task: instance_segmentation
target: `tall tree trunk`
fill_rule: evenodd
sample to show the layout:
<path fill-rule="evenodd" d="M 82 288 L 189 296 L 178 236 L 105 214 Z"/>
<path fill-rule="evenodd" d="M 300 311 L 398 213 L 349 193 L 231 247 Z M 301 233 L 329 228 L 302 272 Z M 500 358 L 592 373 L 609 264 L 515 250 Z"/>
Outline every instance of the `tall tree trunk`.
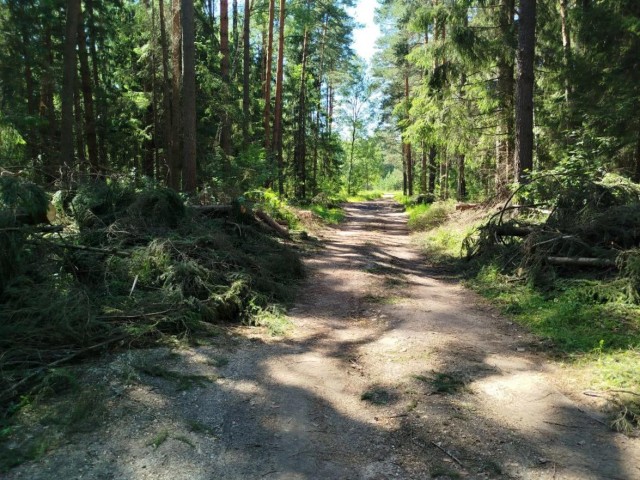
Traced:
<path fill-rule="evenodd" d="M 243 109 L 243 119 L 242 123 L 243 141 L 245 148 L 249 142 L 249 130 L 251 113 L 250 110 L 250 32 L 251 0 L 244 0 L 244 7 L 243 32 L 243 101 L 242 105 Z"/>
<path fill-rule="evenodd" d="M 466 186 L 465 167 L 465 154 L 458 154 L 457 157 L 458 176 L 457 181 L 457 199 L 460 201 L 465 201 L 467 194 Z"/>
<path fill-rule="evenodd" d="M 406 196 L 408 195 L 408 185 L 407 162 L 407 144 L 403 142 L 402 145 L 402 151 L 403 173 L 403 195 Z"/>
<path fill-rule="evenodd" d="M 220 39 L 221 67 L 221 76 L 225 87 L 226 99 L 230 94 L 230 70 L 229 29 L 228 0 L 220 0 Z M 220 141 L 222 150 L 227 158 L 232 154 L 231 141 L 231 132 L 230 119 L 226 108 L 223 108 L 221 122 L 222 124 Z"/>
<path fill-rule="evenodd" d="M 407 194 L 412 197 L 413 193 L 413 164 L 411 143 L 407 142 L 405 150 L 406 158 L 405 164 L 406 172 Z M 409 121 L 410 119 L 409 113 L 410 99 L 409 76 L 409 68 L 408 63 L 405 63 L 404 79 L 405 91 L 404 89 L 405 99 L 405 112 L 406 120 Z"/>
<path fill-rule="evenodd" d="M 171 107 L 172 114 L 171 125 L 171 149 L 169 169 L 169 186 L 175 190 L 179 190 L 181 186 L 181 173 L 182 169 L 181 160 L 181 142 L 182 134 L 181 101 L 182 57 L 182 51 L 181 0 L 172 0 L 172 42 L 171 46 L 172 52 L 172 84 Z"/>
<path fill-rule="evenodd" d="M 534 145 L 533 124 L 533 109 L 535 37 L 536 17 L 536 0 L 520 0 L 519 21 L 518 53 L 517 57 L 518 65 L 518 75 L 516 89 L 516 157 L 517 178 L 519 183 L 526 183 L 533 168 L 533 149 Z"/>
<path fill-rule="evenodd" d="M 275 103 L 273 141 L 277 161 L 278 175 L 278 190 L 281 196 L 284 192 L 284 171 L 283 148 L 282 121 L 282 99 L 284 74 L 283 70 L 284 60 L 284 43 L 285 21 L 285 10 L 286 0 L 280 0 L 279 19 L 278 59 L 277 63 L 276 80 L 276 94 Z"/>
<path fill-rule="evenodd" d="M 427 192 L 435 196 L 436 182 L 438 167 L 436 163 L 437 153 L 436 146 L 432 145 L 429 150 L 429 166 L 428 185 Z"/>
<path fill-rule="evenodd" d="M 422 141 L 421 150 L 421 159 L 420 182 L 420 193 L 424 195 L 427 193 L 427 173 L 428 169 L 427 154 L 424 141 Z"/>
<path fill-rule="evenodd" d="M 294 159 L 296 166 L 296 196 L 301 199 L 306 198 L 306 118 L 307 114 L 306 109 L 306 76 L 308 49 L 308 37 L 309 33 L 308 28 L 305 27 L 303 38 L 301 75 L 299 91 L 298 112 L 298 127 L 295 144 Z"/>
<path fill-rule="evenodd" d="M 275 0 L 269 0 L 269 10 L 268 31 L 265 80 L 264 85 L 264 98 L 265 102 L 263 118 L 265 150 L 270 157 L 271 154 L 271 137 L 270 122 L 271 94 L 271 90 L 273 54 L 273 44 L 275 13 Z"/>
<path fill-rule="evenodd" d="M 496 189 L 498 193 L 504 192 L 511 179 L 510 170 L 514 160 L 514 63 L 509 49 L 505 48 L 498 60 L 498 99 L 500 107 L 499 120 L 499 125 L 497 129 L 496 158 Z M 498 24 L 501 40 L 505 47 L 511 43 L 512 30 L 515 7 L 514 0 L 501 0 L 499 5 Z"/>
<path fill-rule="evenodd" d="M 169 57 L 164 8 L 164 0 L 158 0 L 159 9 L 160 37 L 162 61 L 163 89 L 163 111 L 164 109 L 163 134 L 164 139 L 163 146 L 164 160 L 170 184 L 172 176 L 171 172 L 173 163 L 172 156 L 172 122 L 171 99 L 171 80 L 169 74 Z"/>
<path fill-rule="evenodd" d="M 157 178 L 158 166 L 159 123 L 158 108 L 157 75 L 157 58 L 156 54 L 157 46 L 157 36 L 155 6 L 155 0 L 151 0 L 151 52 L 150 71 L 152 99 L 151 103 L 153 132 L 152 135 L 152 158 L 151 165 L 147 165 L 148 171 L 145 173 L 151 178 Z"/>
<path fill-rule="evenodd" d="M 350 150 L 349 163 L 347 175 L 347 194 L 350 196 L 352 193 L 351 185 L 352 183 L 353 163 L 354 157 L 355 145 L 357 129 L 357 124 L 354 120 L 353 125 L 350 146 Z"/>
<path fill-rule="evenodd" d="M 568 9 L 567 0 L 560 0 L 561 29 L 563 50 L 563 61 L 565 72 L 564 71 L 565 94 L 565 100 L 568 105 L 571 93 L 570 77 L 571 77 L 570 73 L 572 61 L 571 60 L 571 48 L 570 27 L 568 21 Z"/>
<path fill-rule="evenodd" d="M 85 150 L 83 120 L 83 113 L 80 100 L 81 97 L 80 92 L 80 80 L 76 74 L 76 78 L 74 92 L 74 108 L 75 130 L 76 151 L 78 168 L 78 172 L 82 174 L 90 172 L 90 167 L 87 163 L 87 159 Z"/>
<path fill-rule="evenodd" d="M 41 78 L 39 114 L 41 119 L 43 120 L 40 132 L 43 151 L 43 168 L 45 180 L 47 184 L 53 183 L 57 177 L 59 168 L 58 153 L 58 137 L 56 133 L 56 119 L 54 103 L 54 83 L 52 75 L 53 53 L 50 28 L 46 26 L 45 30 L 43 43 L 45 51 L 44 62 Z"/>
<path fill-rule="evenodd" d="M 74 162 L 74 94 L 77 66 L 76 50 L 78 26 L 78 21 L 81 5 L 79 0 L 67 0 L 65 38 L 63 56 L 63 76 L 61 100 L 61 147 L 60 158 L 63 170 L 63 181 L 67 180 L 66 175 L 73 168 Z"/>
<path fill-rule="evenodd" d="M 96 126 L 96 120 L 94 111 L 93 90 L 90 72 L 85 31 L 82 12 L 80 12 L 78 23 L 78 54 L 80 62 L 80 70 L 82 94 L 84 105 L 85 131 L 89 167 L 92 174 L 96 174 L 100 172 L 98 153 Z"/>
<path fill-rule="evenodd" d="M 188 193 L 195 193 L 197 184 L 196 177 L 196 90 L 195 67 L 195 36 L 194 13 L 194 0 L 182 0 L 183 46 L 183 60 L 184 64 L 183 79 L 183 117 L 184 139 L 183 174 L 183 190 Z"/>
<path fill-rule="evenodd" d="M 95 120 L 98 149 L 97 165 L 103 169 L 107 163 L 107 113 L 106 104 L 99 77 L 98 63 L 97 34 L 97 30 L 95 24 L 95 15 L 94 11 L 93 0 L 85 0 L 87 19 L 87 27 L 89 38 L 88 46 L 91 63 L 91 68 L 93 88 L 93 92 L 95 99 L 96 108 L 94 110 L 97 112 L 99 120 Z"/>

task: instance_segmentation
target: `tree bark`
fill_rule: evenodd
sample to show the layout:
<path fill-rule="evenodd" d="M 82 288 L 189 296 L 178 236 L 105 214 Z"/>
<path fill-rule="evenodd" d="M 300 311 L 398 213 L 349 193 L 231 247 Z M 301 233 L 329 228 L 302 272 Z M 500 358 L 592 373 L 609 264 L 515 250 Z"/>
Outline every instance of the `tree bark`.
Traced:
<path fill-rule="evenodd" d="M 264 145 L 268 156 L 271 156 L 271 139 L 270 120 L 271 114 L 270 110 L 271 106 L 271 90 L 273 54 L 273 44 L 275 13 L 275 0 L 269 0 L 269 16 L 266 63 L 266 69 L 264 85 L 264 98 L 265 102 L 263 118 L 264 136 Z"/>
<path fill-rule="evenodd" d="M 536 0 L 520 0 L 519 21 L 518 53 L 517 57 L 518 65 L 518 76 L 516 88 L 516 156 L 517 178 L 519 183 L 526 183 L 533 168 L 533 149 L 534 145 L 533 124 L 533 106 L 535 37 L 536 15 Z"/>
<path fill-rule="evenodd" d="M 92 174 L 98 174 L 100 171 L 98 155 L 98 151 L 96 127 L 96 120 L 94 111 L 93 90 L 89 65 L 87 48 L 86 35 L 83 19 L 82 11 L 80 11 L 78 22 L 78 53 L 80 64 L 81 87 L 84 106 L 85 132 L 89 167 Z"/>
<path fill-rule="evenodd" d="M 560 6 L 561 28 L 563 51 L 564 76 L 565 90 L 565 102 L 569 105 L 571 93 L 570 74 L 572 61 L 571 60 L 571 50 L 570 27 L 568 21 L 568 9 L 567 0 L 560 0 Z"/>
<path fill-rule="evenodd" d="M 467 194 L 466 186 L 465 167 L 465 154 L 458 154 L 457 159 L 458 166 L 457 197 L 458 201 L 465 201 Z"/>
<path fill-rule="evenodd" d="M 435 145 L 431 145 L 429 152 L 429 164 L 428 187 L 428 193 L 435 195 L 436 182 L 438 167 L 436 163 L 437 151 Z"/>
<path fill-rule="evenodd" d="M 244 7 L 243 32 L 243 112 L 242 131 L 243 129 L 243 141 L 245 148 L 249 143 L 249 139 L 250 119 L 251 115 L 250 108 L 250 32 L 251 0 L 244 0 Z"/>
<path fill-rule="evenodd" d="M 228 0 L 220 0 L 220 39 L 221 67 L 221 74 L 222 80 L 226 88 L 226 93 L 230 94 L 230 74 L 229 70 L 230 64 L 229 37 L 229 31 Z M 222 150 L 227 158 L 232 154 L 231 141 L 231 129 L 229 116 L 225 108 L 223 108 L 222 115 L 222 125 L 220 141 Z"/>
<path fill-rule="evenodd" d="M 196 175 L 196 92 L 195 65 L 195 39 L 194 6 L 194 0 L 182 0 L 183 40 L 183 59 L 184 63 L 183 80 L 183 117 L 184 139 L 183 174 L 183 188 L 185 192 L 192 194 L 196 191 L 197 182 Z"/>
<path fill-rule="evenodd" d="M 158 0 L 159 9 L 160 37 L 162 61 L 163 89 L 163 102 L 164 118 L 163 125 L 164 129 L 163 134 L 163 150 L 165 163 L 170 181 L 172 177 L 171 171 L 173 162 L 172 159 L 172 122 L 171 99 L 171 80 L 169 74 L 169 57 L 164 8 L 164 0 Z"/>
<path fill-rule="evenodd" d="M 427 173 L 428 167 L 427 156 L 427 152 L 425 147 L 425 143 L 423 140 L 422 144 L 421 153 L 422 153 L 421 158 L 420 184 L 420 194 L 427 194 Z"/>
<path fill-rule="evenodd" d="M 181 0 L 172 0 L 172 70 L 171 119 L 171 149 L 169 167 L 169 186 L 175 190 L 179 190 L 181 186 L 181 173 L 182 169 L 181 160 L 181 145 L 182 131 L 181 108 L 181 101 L 182 57 L 182 47 Z"/>
<path fill-rule="evenodd" d="M 274 120 L 273 143 L 276 156 L 278 172 L 278 190 L 280 195 L 284 194 L 284 172 L 282 126 L 282 100 L 284 75 L 283 71 L 284 59 L 284 43 L 285 21 L 285 10 L 286 0 L 280 0 L 279 17 L 278 62 L 277 60 L 276 83 L 276 91 Z"/>
<path fill-rule="evenodd" d="M 46 52 L 41 79 L 39 114 L 43 120 L 40 132 L 43 151 L 43 166 L 45 181 L 48 184 L 53 183 L 57 177 L 59 165 L 58 156 L 58 137 L 56 133 L 56 119 L 54 103 L 54 83 L 52 75 L 53 55 L 53 51 L 51 39 L 51 29 L 45 28 L 43 44 Z"/>
<path fill-rule="evenodd" d="M 66 182 L 65 176 L 75 164 L 74 157 L 74 91 L 77 67 L 76 48 L 77 41 L 78 21 L 81 5 L 79 0 L 67 0 L 65 38 L 63 56 L 63 76 L 61 100 L 61 154 L 60 158 L 63 170 L 64 168 L 63 178 Z"/>
<path fill-rule="evenodd" d="M 511 182 L 511 166 L 514 160 L 514 63 L 509 48 L 505 48 L 505 52 L 498 58 L 498 92 L 500 109 L 496 145 L 496 189 L 498 193 L 505 191 L 506 187 Z M 507 47 L 511 42 L 513 22 L 515 7 L 514 0 L 501 0 L 499 8 L 498 25 L 502 43 Z"/>
<path fill-rule="evenodd" d="M 297 183 L 296 194 L 298 198 L 303 199 L 306 197 L 306 79 L 308 40 L 309 30 L 305 27 L 303 38 L 301 75 L 299 91 L 298 112 L 298 124 L 297 137 L 295 146 L 294 159 L 296 166 L 296 178 Z"/>

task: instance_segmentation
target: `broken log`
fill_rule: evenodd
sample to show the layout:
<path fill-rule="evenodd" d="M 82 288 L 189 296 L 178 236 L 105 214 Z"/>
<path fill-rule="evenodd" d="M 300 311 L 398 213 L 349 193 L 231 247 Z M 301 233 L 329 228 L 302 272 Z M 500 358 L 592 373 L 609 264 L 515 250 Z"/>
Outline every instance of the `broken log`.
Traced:
<path fill-rule="evenodd" d="M 480 204 L 474 203 L 460 203 L 456 204 L 455 209 L 457 211 L 464 211 L 473 209 L 478 208 Z"/>
<path fill-rule="evenodd" d="M 205 206 L 193 206 L 192 208 L 197 214 L 213 217 L 220 217 L 228 215 L 232 212 L 232 205 L 207 205 Z"/>
<path fill-rule="evenodd" d="M 281 237 L 286 239 L 290 239 L 290 235 L 288 230 L 284 227 L 279 224 L 271 217 L 267 213 L 262 210 L 258 210 L 255 212 L 255 216 L 271 228 L 277 234 Z"/>
<path fill-rule="evenodd" d="M 530 227 L 520 227 L 512 225 L 502 225 L 497 227 L 495 232 L 497 236 L 508 236 L 525 237 L 530 234 L 535 230 Z"/>
<path fill-rule="evenodd" d="M 613 260 L 601 258 L 581 257 L 547 257 L 547 261 L 549 264 L 563 266 L 573 266 L 596 267 L 603 267 L 608 268 L 617 266 L 615 261 Z"/>

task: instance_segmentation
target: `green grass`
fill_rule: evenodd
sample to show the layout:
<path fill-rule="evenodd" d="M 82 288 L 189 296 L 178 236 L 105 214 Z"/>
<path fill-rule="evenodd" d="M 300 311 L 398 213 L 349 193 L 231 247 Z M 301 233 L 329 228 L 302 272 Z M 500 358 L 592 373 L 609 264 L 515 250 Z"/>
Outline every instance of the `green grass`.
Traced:
<path fill-rule="evenodd" d="M 443 224 L 451 213 L 455 211 L 455 203 L 451 201 L 437 202 L 431 204 L 423 204 L 408 206 L 406 211 L 409 215 L 408 225 L 411 230 L 416 231 L 423 231 L 428 230 Z"/>
<path fill-rule="evenodd" d="M 385 192 L 378 190 L 373 190 L 369 191 L 359 191 L 357 194 L 347 197 L 347 202 L 361 202 L 375 200 L 382 198 Z"/>
<path fill-rule="evenodd" d="M 252 319 L 252 324 L 266 328 L 272 336 L 283 336 L 290 332 L 293 326 L 292 322 L 287 318 L 283 311 L 274 308 L 272 309 L 265 309 L 254 315 Z"/>
<path fill-rule="evenodd" d="M 343 208 L 332 208 L 327 206 L 321 205 L 311 205 L 310 210 L 320 218 L 327 224 L 334 225 L 339 223 L 343 221 L 345 215 Z"/>

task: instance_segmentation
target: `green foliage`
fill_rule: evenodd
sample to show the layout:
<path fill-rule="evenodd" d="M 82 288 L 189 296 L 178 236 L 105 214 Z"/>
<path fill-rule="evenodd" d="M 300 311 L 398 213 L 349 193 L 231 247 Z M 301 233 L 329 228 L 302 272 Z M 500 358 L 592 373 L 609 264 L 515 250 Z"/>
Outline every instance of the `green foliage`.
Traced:
<path fill-rule="evenodd" d="M 4 373 L 0 386 L 3 391 L 38 365 L 45 365 L 74 352 L 98 353 L 97 344 L 110 345 L 125 338 L 127 344 L 144 345 L 172 335 L 187 336 L 206 331 L 210 322 L 261 322 L 255 318 L 275 320 L 278 316 L 274 304 L 288 302 L 292 297 L 294 284 L 303 274 L 302 264 L 297 253 L 274 238 L 264 234 L 238 217 L 237 222 L 192 216 L 173 191 L 152 187 L 135 191 L 126 186 L 111 184 L 95 188 L 94 193 L 83 189 L 72 203 L 81 219 L 79 233 L 65 233 L 63 239 L 37 238 L 38 249 L 20 258 L 19 273 L 3 280 L 6 286 L 0 297 L 0 349 L 4 352 L 0 363 Z M 37 375 L 30 384 L 45 381 Z"/>
<path fill-rule="evenodd" d="M 409 215 L 408 225 L 411 230 L 418 231 L 429 230 L 445 222 L 450 214 L 455 210 L 455 203 L 451 202 L 438 202 L 428 205 L 421 204 L 409 207 L 407 211 Z"/>
<path fill-rule="evenodd" d="M 330 225 L 340 224 L 343 220 L 345 215 L 343 209 L 339 208 L 330 208 L 323 205 L 312 205 L 310 210 L 319 217 L 326 223 Z"/>

